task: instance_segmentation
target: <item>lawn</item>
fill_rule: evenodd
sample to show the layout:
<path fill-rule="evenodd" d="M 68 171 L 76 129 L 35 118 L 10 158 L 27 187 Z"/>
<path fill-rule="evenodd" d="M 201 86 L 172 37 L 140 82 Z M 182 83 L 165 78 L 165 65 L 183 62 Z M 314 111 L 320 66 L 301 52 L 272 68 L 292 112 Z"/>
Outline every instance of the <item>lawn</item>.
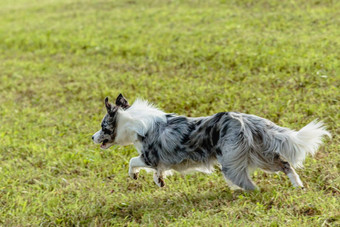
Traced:
<path fill-rule="evenodd" d="M 340 225 L 340 112 L 340 1 L 301 0 L 297 1 L 262 0 L 191 1 L 173 0 L 103 0 L 99 1 L 83 0 L 0 0 L 0 226 L 66 226 L 81 225 L 104 226 L 110 225 L 209 226 L 245 225 L 250 226 L 333 226 Z M 149 100 L 165 111 L 190 116 L 205 116 L 222 111 L 235 111 L 253 114 L 269 119 L 282 126 L 298 130 L 314 119 L 323 120 L 334 138 L 325 140 L 316 156 L 307 158 L 304 169 L 297 170 L 306 187 L 302 190 L 292 188 L 290 181 L 284 174 L 271 174 L 255 171 L 253 178 L 260 190 L 253 192 L 230 191 L 218 168 L 211 176 L 198 173 L 186 175 L 176 174 L 166 179 L 166 187 L 158 188 L 153 182 L 151 174 L 142 171 L 138 181 L 128 178 L 128 163 L 137 153 L 133 147 L 114 147 L 103 151 L 91 141 L 92 134 L 98 130 L 105 111 L 104 97 L 114 98 L 121 92 L 131 102 L 139 97 Z"/>

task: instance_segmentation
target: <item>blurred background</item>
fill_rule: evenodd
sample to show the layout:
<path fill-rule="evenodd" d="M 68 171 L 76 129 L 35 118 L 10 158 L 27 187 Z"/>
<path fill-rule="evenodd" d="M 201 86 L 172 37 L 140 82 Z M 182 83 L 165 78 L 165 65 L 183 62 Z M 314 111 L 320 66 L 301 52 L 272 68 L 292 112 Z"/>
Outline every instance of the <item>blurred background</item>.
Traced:
<path fill-rule="evenodd" d="M 7 226 L 19 225 L 170 225 L 200 225 L 209 221 L 212 225 L 257 223 L 261 225 L 278 224 L 335 224 L 339 217 L 339 165 L 340 31 L 340 1 L 301 0 L 297 1 L 243 0 L 238 1 L 158 0 L 103 0 L 99 1 L 81 0 L 15 0 L 0 0 L 0 224 Z M 100 128 L 100 122 L 105 113 L 103 101 L 107 95 L 113 101 L 120 92 L 132 103 L 137 97 L 149 100 L 165 111 L 188 116 L 205 116 L 222 111 L 235 111 L 258 115 L 285 127 L 299 129 L 314 119 L 323 120 L 334 137 L 328 140 L 314 159 L 308 158 L 304 169 L 299 173 L 307 188 L 304 192 L 293 190 L 285 176 L 255 172 L 255 181 L 263 191 L 255 194 L 233 194 L 227 187 L 218 170 L 211 176 L 200 174 L 184 176 L 176 175 L 167 179 L 167 188 L 160 190 L 153 184 L 151 175 L 144 173 L 138 181 L 129 180 L 127 175 L 129 159 L 137 154 L 133 147 L 114 147 L 103 152 L 91 140 L 91 135 Z"/>

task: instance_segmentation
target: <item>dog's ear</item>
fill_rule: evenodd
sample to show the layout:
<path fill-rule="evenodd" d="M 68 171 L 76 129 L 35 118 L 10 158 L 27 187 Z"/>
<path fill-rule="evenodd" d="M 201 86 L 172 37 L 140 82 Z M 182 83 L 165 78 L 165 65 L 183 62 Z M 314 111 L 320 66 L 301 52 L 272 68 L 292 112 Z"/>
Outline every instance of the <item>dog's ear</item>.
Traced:
<path fill-rule="evenodd" d="M 130 107 L 129 103 L 128 102 L 122 94 L 119 94 L 119 95 L 116 100 L 116 105 L 124 109 L 126 109 Z"/>
<path fill-rule="evenodd" d="M 109 104 L 108 97 L 106 97 L 105 100 L 105 106 L 107 110 L 108 113 L 110 114 L 112 112 L 113 108 L 112 104 L 110 102 Z"/>

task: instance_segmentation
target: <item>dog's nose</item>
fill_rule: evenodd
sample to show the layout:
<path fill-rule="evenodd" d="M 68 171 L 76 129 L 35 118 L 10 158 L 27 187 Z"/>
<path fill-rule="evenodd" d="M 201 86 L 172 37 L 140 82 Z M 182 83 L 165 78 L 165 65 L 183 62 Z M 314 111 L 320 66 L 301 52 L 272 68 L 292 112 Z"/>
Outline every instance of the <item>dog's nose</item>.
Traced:
<path fill-rule="evenodd" d="M 92 140 L 94 140 L 94 136 L 92 136 Z"/>

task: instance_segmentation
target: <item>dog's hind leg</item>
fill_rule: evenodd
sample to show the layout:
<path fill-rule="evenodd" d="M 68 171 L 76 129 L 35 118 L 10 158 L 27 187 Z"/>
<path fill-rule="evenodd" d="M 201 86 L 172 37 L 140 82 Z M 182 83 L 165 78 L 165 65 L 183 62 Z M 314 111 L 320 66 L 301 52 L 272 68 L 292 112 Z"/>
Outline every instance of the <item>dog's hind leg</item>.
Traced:
<path fill-rule="evenodd" d="M 235 187 L 235 185 L 245 190 L 254 190 L 257 188 L 256 187 L 250 179 L 247 169 L 248 168 L 245 168 L 241 170 L 232 169 L 224 166 L 222 166 L 222 171 L 227 182 L 232 183 L 231 186 L 233 190 Z"/>
<path fill-rule="evenodd" d="M 226 152 L 221 155 L 217 156 L 217 161 L 221 164 L 222 168 L 222 172 L 227 182 L 231 188 L 232 189 L 237 189 L 237 187 L 241 188 L 245 190 L 254 190 L 257 188 L 256 187 L 249 177 L 249 165 L 248 156 L 249 155 L 243 154 L 247 152 L 232 152 L 228 151 L 230 152 Z"/>
<path fill-rule="evenodd" d="M 137 157 L 131 158 L 129 165 L 129 175 L 131 178 L 136 180 L 138 177 L 139 170 L 142 168 L 151 168 L 150 166 L 146 165 L 143 159 L 142 159 L 141 156 Z"/>
<path fill-rule="evenodd" d="M 241 188 L 233 183 L 232 182 L 232 181 L 227 178 L 225 174 L 224 173 L 224 177 L 228 185 L 231 190 L 236 190 L 241 189 Z"/>
<path fill-rule="evenodd" d="M 293 167 L 287 162 L 282 160 L 279 155 L 275 155 L 272 159 L 267 159 L 266 162 L 262 162 L 262 165 L 258 166 L 262 169 L 266 171 L 272 172 L 276 172 L 280 171 L 285 173 L 289 178 L 291 182 L 294 187 L 303 187 L 303 184 L 299 176 L 295 171 Z"/>
<path fill-rule="evenodd" d="M 281 171 L 285 173 L 289 178 L 291 182 L 294 187 L 303 187 L 303 184 L 299 176 L 295 171 L 293 167 L 287 162 L 281 159 L 282 158 L 278 155 L 276 155 L 271 159 L 267 159 L 266 162 L 262 162 L 262 165 L 258 166 L 262 169 L 266 171 L 272 172 L 276 172 Z"/>
<path fill-rule="evenodd" d="M 289 163 L 284 161 L 281 161 L 280 165 L 281 169 L 281 171 L 285 173 L 289 178 L 292 183 L 293 186 L 296 187 L 303 187 L 303 184 L 299 176 L 295 171 L 293 167 L 291 167 Z"/>

